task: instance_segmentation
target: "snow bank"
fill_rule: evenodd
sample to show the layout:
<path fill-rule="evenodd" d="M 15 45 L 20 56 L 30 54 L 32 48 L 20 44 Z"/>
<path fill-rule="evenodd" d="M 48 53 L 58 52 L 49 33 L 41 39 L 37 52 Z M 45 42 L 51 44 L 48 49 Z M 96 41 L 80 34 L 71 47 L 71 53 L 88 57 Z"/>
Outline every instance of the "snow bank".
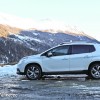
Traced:
<path fill-rule="evenodd" d="M 17 65 L 5 65 L 7 66 L 0 67 L 0 76 L 4 76 L 7 75 L 11 76 L 12 75 L 16 76 L 17 75 L 16 72 Z"/>

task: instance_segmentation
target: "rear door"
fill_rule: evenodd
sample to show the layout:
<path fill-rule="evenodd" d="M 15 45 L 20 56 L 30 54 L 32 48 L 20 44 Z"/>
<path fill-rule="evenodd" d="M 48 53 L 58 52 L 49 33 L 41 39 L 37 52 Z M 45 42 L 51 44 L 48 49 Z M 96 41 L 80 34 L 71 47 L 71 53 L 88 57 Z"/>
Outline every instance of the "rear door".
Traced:
<path fill-rule="evenodd" d="M 72 45 L 72 52 L 70 56 L 70 71 L 73 71 L 84 70 L 88 69 L 88 66 L 91 61 L 92 57 L 92 55 L 91 51 L 92 53 L 91 49 L 91 45 Z"/>

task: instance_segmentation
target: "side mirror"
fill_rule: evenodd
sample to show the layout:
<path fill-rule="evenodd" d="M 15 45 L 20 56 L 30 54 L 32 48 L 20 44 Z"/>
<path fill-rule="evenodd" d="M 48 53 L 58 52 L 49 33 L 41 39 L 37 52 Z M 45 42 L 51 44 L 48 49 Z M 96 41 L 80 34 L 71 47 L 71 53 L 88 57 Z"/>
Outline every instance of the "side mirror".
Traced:
<path fill-rule="evenodd" d="M 53 56 L 52 52 L 48 52 L 47 55 L 47 57 L 49 57 Z"/>

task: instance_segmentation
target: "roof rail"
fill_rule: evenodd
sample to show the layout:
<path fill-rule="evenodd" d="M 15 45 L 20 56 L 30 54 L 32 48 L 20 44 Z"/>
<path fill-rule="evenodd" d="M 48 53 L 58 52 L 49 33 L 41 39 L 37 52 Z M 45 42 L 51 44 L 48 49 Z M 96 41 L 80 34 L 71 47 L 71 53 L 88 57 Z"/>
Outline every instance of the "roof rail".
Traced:
<path fill-rule="evenodd" d="M 93 43 L 89 41 L 72 41 L 72 40 L 68 42 L 63 42 L 58 45 L 60 45 L 73 43 Z"/>

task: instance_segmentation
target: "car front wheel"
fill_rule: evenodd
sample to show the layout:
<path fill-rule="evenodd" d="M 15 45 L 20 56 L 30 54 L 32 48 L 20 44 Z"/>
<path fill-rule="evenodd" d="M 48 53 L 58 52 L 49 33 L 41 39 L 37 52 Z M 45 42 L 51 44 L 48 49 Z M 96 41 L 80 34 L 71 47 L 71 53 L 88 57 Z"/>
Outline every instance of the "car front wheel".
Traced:
<path fill-rule="evenodd" d="M 90 69 L 89 70 L 89 76 L 94 79 L 100 79 L 100 64 L 98 63 L 91 65 Z"/>
<path fill-rule="evenodd" d="M 26 77 L 30 80 L 36 80 L 41 78 L 42 74 L 41 68 L 37 65 L 33 64 L 28 66 L 27 65 L 26 72 Z"/>

